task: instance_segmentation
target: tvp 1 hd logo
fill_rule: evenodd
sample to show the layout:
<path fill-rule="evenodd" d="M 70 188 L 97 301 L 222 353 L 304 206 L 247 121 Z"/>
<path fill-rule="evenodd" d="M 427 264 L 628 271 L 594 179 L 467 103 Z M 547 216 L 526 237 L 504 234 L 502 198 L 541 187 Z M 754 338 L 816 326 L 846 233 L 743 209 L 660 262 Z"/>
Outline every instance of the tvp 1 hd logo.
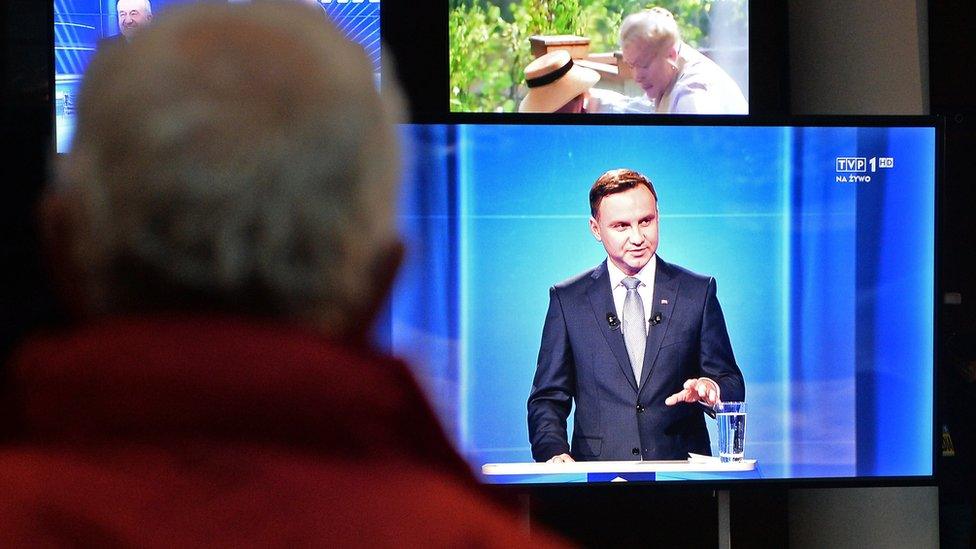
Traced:
<path fill-rule="evenodd" d="M 875 173 L 880 169 L 889 169 L 894 167 L 894 157 L 837 157 L 835 160 L 835 171 L 839 174 L 835 176 L 835 182 L 842 183 L 866 183 L 871 182 L 872 178 L 870 174 Z"/>

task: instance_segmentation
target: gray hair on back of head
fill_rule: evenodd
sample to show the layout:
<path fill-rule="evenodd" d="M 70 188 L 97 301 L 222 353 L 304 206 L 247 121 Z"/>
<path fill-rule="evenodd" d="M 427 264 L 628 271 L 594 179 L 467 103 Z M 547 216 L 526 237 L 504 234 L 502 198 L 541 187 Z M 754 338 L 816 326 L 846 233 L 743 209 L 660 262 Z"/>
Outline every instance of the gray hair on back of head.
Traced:
<path fill-rule="evenodd" d="M 161 297 L 192 301 L 200 297 L 231 308 L 316 319 L 342 316 L 373 289 L 366 287 L 378 251 L 396 241 L 395 218 L 400 155 L 394 122 L 400 118 L 400 95 L 387 77 L 382 95 L 376 90 L 370 64 L 362 48 L 344 38 L 319 9 L 296 2 L 258 1 L 244 4 L 201 3 L 169 10 L 125 47 L 100 52 L 90 65 L 80 93 L 75 144 L 63 163 L 59 179 L 78 195 L 76 257 L 89 274 L 92 299 L 115 309 L 157 291 Z"/>

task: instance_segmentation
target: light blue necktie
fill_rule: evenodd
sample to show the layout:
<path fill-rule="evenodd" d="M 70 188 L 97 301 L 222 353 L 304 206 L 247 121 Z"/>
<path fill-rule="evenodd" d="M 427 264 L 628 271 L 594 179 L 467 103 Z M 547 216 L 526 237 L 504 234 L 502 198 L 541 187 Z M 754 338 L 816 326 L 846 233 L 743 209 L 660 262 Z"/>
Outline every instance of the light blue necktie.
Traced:
<path fill-rule="evenodd" d="M 645 316 L 643 303 L 637 289 L 641 281 L 633 277 L 627 277 L 622 280 L 622 284 L 626 287 L 627 291 L 623 306 L 623 329 L 625 342 L 636 381 L 640 383 L 644 355 L 647 337 Z"/>

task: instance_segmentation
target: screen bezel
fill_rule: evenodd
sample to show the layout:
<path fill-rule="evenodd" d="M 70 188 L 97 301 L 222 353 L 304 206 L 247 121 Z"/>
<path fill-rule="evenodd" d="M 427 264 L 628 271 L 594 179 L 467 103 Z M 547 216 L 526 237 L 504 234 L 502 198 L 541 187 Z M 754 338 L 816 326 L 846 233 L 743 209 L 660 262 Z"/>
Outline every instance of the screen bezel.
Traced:
<path fill-rule="evenodd" d="M 942 293 L 941 270 L 942 222 L 941 215 L 944 197 L 943 177 L 945 120 L 937 116 L 786 116 L 685 115 L 657 116 L 609 115 L 585 116 L 569 114 L 463 113 L 445 113 L 422 122 L 412 121 L 408 125 L 437 124 L 531 125 L 634 126 L 725 126 L 866 127 L 926 127 L 935 130 L 934 203 L 934 263 L 932 296 L 933 344 L 933 389 L 931 405 L 932 419 L 932 475 L 910 476 L 832 477 L 805 478 L 676 480 L 660 481 L 634 481 L 615 483 L 614 488 L 605 488 L 610 482 L 582 483 L 550 483 L 512 484 L 488 482 L 476 471 L 480 481 L 495 490 L 520 494 L 529 493 L 547 497 L 581 490 L 620 489 L 647 487 L 664 490 L 687 489 L 714 490 L 747 487 L 773 487 L 796 488 L 930 486 L 937 485 L 940 448 L 939 385 L 938 381 L 943 329 L 939 312 L 939 297 Z"/>

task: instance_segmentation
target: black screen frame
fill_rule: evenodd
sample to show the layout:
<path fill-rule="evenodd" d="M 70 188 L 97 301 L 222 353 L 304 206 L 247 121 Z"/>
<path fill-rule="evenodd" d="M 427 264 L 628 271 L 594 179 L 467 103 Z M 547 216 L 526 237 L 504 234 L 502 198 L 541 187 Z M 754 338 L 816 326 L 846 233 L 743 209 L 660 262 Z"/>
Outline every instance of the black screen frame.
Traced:
<path fill-rule="evenodd" d="M 380 34 L 389 52 L 384 52 L 384 59 L 394 59 L 397 76 L 409 102 L 411 121 L 419 123 L 429 122 L 445 114 L 465 115 L 470 113 L 449 113 L 450 90 L 449 45 L 450 41 L 448 25 L 449 0 L 424 3 L 399 2 L 387 0 L 380 7 Z M 772 0 L 749 0 L 749 114 L 737 116 L 742 119 L 770 116 L 783 116 L 789 114 L 789 60 L 788 3 Z"/>
<path fill-rule="evenodd" d="M 609 482 L 585 483 L 546 483 L 516 484 L 494 483 L 478 478 L 484 485 L 508 495 L 531 495 L 546 499 L 559 498 L 571 493 L 588 493 L 601 494 L 605 490 L 723 490 L 745 488 L 814 488 L 936 486 L 939 480 L 940 435 L 939 384 L 944 329 L 940 308 L 943 285 L 941 279 L 943 237 L 944 184 L 945 118 L 932 115 L 881 116 L 869 115 L 740 116 L 732 115 L 692 115 L 652 116 L 616 115 L 584 116 L 567 114 L 470 113 L 444 113 L 437 116 L 428 116 L 424 122 L 410 121 L 410 125 L 433 124 L 547 125 L 672 126 L 786 126 L 809 127 L 931 127 L 935 130 L 934 203 L 934 225 L 933 308 L 931 312 L 934 326 L 933 342 L 932 445 L 932 474 L 915 476 L 838 477 L 766 479 L 729 479 Z"/>

